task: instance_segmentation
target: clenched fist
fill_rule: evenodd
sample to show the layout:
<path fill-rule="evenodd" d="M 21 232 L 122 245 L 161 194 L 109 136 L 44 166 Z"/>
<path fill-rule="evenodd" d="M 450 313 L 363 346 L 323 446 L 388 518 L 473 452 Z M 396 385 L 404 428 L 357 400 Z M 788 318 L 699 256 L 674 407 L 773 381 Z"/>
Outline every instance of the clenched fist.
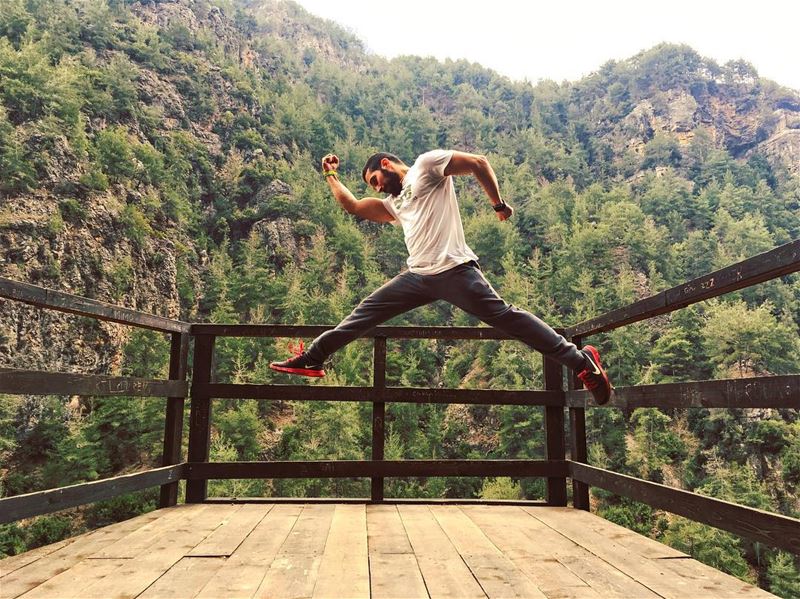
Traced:
<path fill-rule="evenodd" d="M 504 221 L 509 219 L 514 214 L 514 210 L 510 205 L 506 204 L 504 209 L 496 212 L 497 216 L 500 221 Z"/>
<path fill-rule="evenodd" d="M 322 166 L 323 172 L 334 171 L 338 169 L 340 163 L 339 159 L 336 155 L 332 154 L 327 154 L 322 160 Z"/>

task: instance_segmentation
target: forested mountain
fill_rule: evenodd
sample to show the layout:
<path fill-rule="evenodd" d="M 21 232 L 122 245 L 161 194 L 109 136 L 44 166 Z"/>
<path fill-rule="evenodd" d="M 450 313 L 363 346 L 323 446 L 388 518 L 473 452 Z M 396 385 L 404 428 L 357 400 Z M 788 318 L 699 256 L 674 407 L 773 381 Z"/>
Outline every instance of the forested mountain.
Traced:
<path fill-rule="evenodd" d="M 352 219 L 337 206 L 319 172 L 319 158 L 332 150 L 342 158 L 343 179 L 358 195 L 366 190 L 359 174 L 366 158 L 377 149 L 391 151 L 410 163 L 420 153 L 438 146 L 487 154 L 497 173 L 504 196 L 518 211 L 510 222 L 500 224 L 476 182 L 457 180 L 467 239 L 500 295 L 556 325 L 570 325 L 800 236 L 800 94 L 764 79 L 745 61 L 718 65 L 685 46 L 662 44 L 575 82 L 514 82 L 477 64 L 410 56 L 388 60 L 367 53 L 359 40 L 336 24 L 315 18 L 292 2 L 227 0 L 131 2 L 119 0 L 4 0 L 0 6 L 0 275 L 150 312 L 194 321 L 334 324 L 367 293 L 404 267 L 402 231 Z M 800 421 L 792 410 L 588 410 L 591 464 L 796 517 L 800 512 Z M 616 385 L 792 373 L 800 371 L 800 284 L 794 275 L 591 339 L 601 347 Z M 158 462 L 164 401 L 0 396 L 1 494 L 11 495 L 109 476 Z M 369 405 L 242 401 L 214 406 L 212 460 L 364 458 L 369 454 Z M 159 336 L 1 302 L 0 366 L 153 377 L 164 373 L 169 344 Z M 542 412 L 532 408 L 395 404 L 387 407 L 387 459 L 543 456 Z M 541 386 L 541 358 L 518 343 L 411 340 L 388 344 L 389 385 L 507 389 Z M 593 498 L 593 510 L 786 597 L 800 595 L 795 557 L 598 491 Z M 10 553 L 143 509 L 154 496 L 145 494 L 0 529 L 0 552 Z M 542 480 L 414 479 L 387 482 L 387 496 L 542 497 Z M 216 368 L 220 382 L 290 382 L 267 368 L 269 361 L 286 355 L 285 341 L 234 339 L 219 343 Z M 210 493 L 218 495 L 368 495 L 368 481 L 275 481 L 216 482 Z M 329 375 L 321 384 L 370 384 L 371 347 L 359 341 L 333 356 Z M 401 324 L 465 325 L 477 323 L 449 305 L 432 304 L 394 320 Z"/>

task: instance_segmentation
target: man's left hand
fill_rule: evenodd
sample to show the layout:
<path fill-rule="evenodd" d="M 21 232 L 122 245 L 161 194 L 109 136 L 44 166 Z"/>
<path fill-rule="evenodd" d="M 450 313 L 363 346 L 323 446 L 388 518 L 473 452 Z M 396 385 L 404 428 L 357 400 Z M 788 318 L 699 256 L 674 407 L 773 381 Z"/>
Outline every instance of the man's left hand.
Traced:
<path fill-rule="evenodd" d="M 497 216 L 500 221 L 504 221 L 510 219 L 514 212 L 514 209 L 509 205 L 507 203 L 504 209 L 496 212 Z"/>

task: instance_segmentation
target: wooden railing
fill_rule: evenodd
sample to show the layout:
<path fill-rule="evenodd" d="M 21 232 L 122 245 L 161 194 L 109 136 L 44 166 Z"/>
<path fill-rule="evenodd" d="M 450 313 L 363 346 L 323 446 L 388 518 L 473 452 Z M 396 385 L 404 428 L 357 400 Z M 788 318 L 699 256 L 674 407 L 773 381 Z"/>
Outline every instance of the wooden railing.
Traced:
<path fill-rule="evenodd" d="M 545 390 L 519 391 L 410 388 L 386 387 L 386 339 L 434 338 L 439 339 L 511 339 L 504 334 L 491 328 L 467 327 L 377 327 L 365 337 L 373 338 L 373 385 L 369 387 L 227 384 L 211 382 L 214 345 L 218 337 L 315 337 L 331 327 L 319 326 L 197 324 L 192 327 L 195 343 L 191 399 L 187 502 L 204 501 L 207 494 L 207 480 L 213 478 L 350 477 L 371 477 L 371 500 L 380 502 L 384 497 L 384 478 L 403 476 L 482 476 L 547 477 L 546 500 L 550 505 L 567 505 L 564 427 L 564 396 L 560 366 L 549 360 L 544 361 Z M 334 461 L 208 464 L 212 399 L 257 399 L 311 401 L 366 401 L 372 403 L 372 459 L 363 461 Z M 546 460 L 434 460 L 384 461 L 385 407 L 386 402 L 484 404 L 545 406 Z"/>
<path fill-rule="evenodd" d="M 111 397 L 167 397 L 161 468 L 98 481 L 0 499 L 0 524 L 114 497 L 118 495 L 161 485 L 160 506 L 164 507 L 177 504 L 178 483 L 184 476 L 185 465 L 181 462 L 181 441 L 185 397 L 189 394 L 186 378 L 191 324 L 140 312 L 62 292 L 0 278 L 0 297 L 47 309 L 74 314 L 96 320 L 117 323 L 171 334 L 171 348 L 168 380 L 151 380 L 143 378 L 20 370 L 0 368 L 0 393 L 38 395 L 73 395 Z"/>
<path fill-rule="evenodd" d="M 383 501 L 385 477 L 448 476 L 481 476 L 546 477 L 546 504 L 564 506 L 567 502 L 566 478 L 572 478 L 574 508 L 588 510 L 590 485 L 780 548 L 800 553 L 800 520 L 742 506 L 587 465 L 585 408 L 595 407 L 588 392 L 579 389 L 573 376 L 564 391 L 562 367 L 544 359 L 544 390 L 518 391 L 398 388 L 386 386 L 386 339 L 430 338 L 443 339 L 508 339 L 505 335 L 491 328 L 449 327 L 377 327 L 366 336 L 373 339 L 373 384 L 368 387 L 227 384 L 215 382 L 212 368 L 215 339 L 222 337 L 314 337 L 330 327 L 312 326 L 188 324 L 141 313 L 0 278 L 0 297 L 104 320 L 172 333 L 170 376 L 165 382 L 129 378 L 0 370 L 0 393 L 114 395 L 155 395 L 168 397 L 162 467 L 151 471 L 0 500 L 0 523 L 41 514 L 161 484 L 161 506 L 176 504 L 178 479 L 186 479 L 186 502 L 207 501 L 207 484 L 209 479 L 371 477 L 371 501 Z M 262 399 L 308 401 L 367 401 L 372 403 L 372 459 L 360 461 L 313 461 L 209 463 L 212 401 L 221 399 Z M 384 460 L 386 402 L 448 403 L 545 406 L 546 460 Z M 800 241 L 796 241 L 564 330 L 564 334 L 579 346 L 586 337 L 682 308 L 691 304 L 800 270 Z M 800 408 L 800 375 L 785 375 L 745 379 L 621 387 L 604 409 L 647 407 Z M 180 464 L 183 403 L 187 394 L 186 369 L 190 335 L 194 340 L 188 461 Z M 565 406 L 569 412 L 570 459 L 566 459 Z"/>
<path fill-rule="evenodd" d="M 580 389 L 572 381 L 565 395 L 565 404 L 569 410 L 571 453 L 569 468 L 573 486 L 573 505 L 581 509 L 589 510 L 589 486 L 595 486 L 646 504 L 774 546 L 800 553 L 800 520 L 746 507 L 624 475 L 588 465 L 585 426 L 585 408 L 592 404 L 589 393 Z M 680 309 L 697 302 L 716 297 L 800 270 L 800 239 L 725 268 L 697 278 L 619 309 L 567 328 L 564 334 L 579 346 L 589 336 Z M 753 378 L 676 383 L 616 388 L 612 399 L 603 409 L 647 407 L 674 408 L 800 408 L 800 374 Z"/>

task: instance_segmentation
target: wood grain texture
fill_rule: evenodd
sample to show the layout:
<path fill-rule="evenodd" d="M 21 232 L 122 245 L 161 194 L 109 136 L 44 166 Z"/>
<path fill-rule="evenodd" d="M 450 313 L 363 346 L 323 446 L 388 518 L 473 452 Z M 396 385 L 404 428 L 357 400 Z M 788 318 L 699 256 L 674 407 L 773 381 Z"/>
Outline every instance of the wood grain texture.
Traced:
<path fill-rule="evenodd" d="M 676 514 L 776 547 L 800 554 L 800 520 L 736 504 L 620 474 L 573 461 L 570 465 L 572 477 L 586 483 Z"/>
<path fill-rule="evenodd" d="M 572 509 L 548 509 L 536 511 L 530 508 L 521 508 L 554 530 L 578 543 L 590 553 L 592 557 L 586 556 L 566 560 L 565 564 L 576 572 L 588 572 L 597 565 L 596 557 L 659 596 L 670 599 L 713 597 L 714 593 L 702 594 L 696 581 L 689 577 L 677 576 L 667 564 L 670 560 L 652 560 L 644 558 L 636 551 L 628 548 L 602 533 L 587 527 L 584 523 L 572 518 Z M 727 586 L 718 589 L 723 596 L 737 597 L 743 583 L 732 577 L 726 577 Z M 622 596 L 630 596 L 627 590 L 617 589 Z M 608 595 L 608 591 L 600 594 Z"/>
<path fill-rule="evenodd" d="M 184 464 L 179 464 L 92 482 L 0 499 L 0 523 L 10 522 L 114 497 L 127 493 L 181 480 L 184 474 Z"/>
<path fill-rule="evenodd" d="M 53 551 L 0 578 L 0 599 L 12 599 L 32 590 L 73 567 L 105 547 L 151 523 L 170 514 L 170 510 L 157 510 L 120 523 L 101 528 L 81 536 Z"/>
<path fill-rule="evenodd" d="M 268 597 L 525 597 L 555 599 L 643 598 L 647 599 L 687 597 L 706 599 L 770 597 L 768 593 L 695 561 L 689 557 L 586 512 L 564 507 L 549 507 L 428 504 L 371 504 L 363 503 L 280 504 L 189 504 L 160 510 L 36 552 L 34 560 L 26 562 L 20 558 L 8 561 L 17 568 L 0 578 L 0 596 L 12 598 L 151 598 L 200 597 L 204 599 Z"/>
<path fill-rule="evenodd" d="M 319 599 L 345 597 L 356 599 L 361 598 L 370 599 L 369 557 L 367 539 L 366 505 L 336 505 L 312 597 Z"/>
<path fill-rule="evenodd" d="M 197 599 L 244 599 L 253 597 L 263 580 L 278 552 L 294 526 L 304 507 L 297 505 L 279 505 L 272 508 L 253 530 L 208 583 L 198 592 Z"/>
<path fill-rule="evenodd" d="M 133 377 L 119 377 L 73 373 L 61 373 L 0 368 L 0 393 L 10 394 L 95 396 L 102 397 L 185 397 L 188 392 L 188 385 L 185 381 L 173 380 L 155 380 Z"/>
<path fill-rule="evenodd" d="M 420 569 L 396 505 L 367 505 L 367 527 L 370 573 L 370 592 L 373 599 L 428 598 L 428 593 Z"/>
<path fill-rule="evenodd" d="M 189 481 L 212 479 L 291 478 L 342 478 L 378 476 L 387 477 L 432 476 L 503 476 L 526 477 L 547 476 L 566 477 L 568 472 L 567 462 L 563 460 L 402 460 L 398 461 L 340 460 L 333 461 L 229 462 L 191 463 L 186 465 L 185 476 Z"/>
<path fill-rule="evenodd" d="M 119 323 L 166 332 L 176 332 L 189 333 L 191 324 L 145 313 L 63 292 L 45 288 L 0 277 L 0 297 L 18 301 L 38 307 L 51 309 L 106 321 Z"/>
<path fill-rule="evenodd" d="M 615 388 L 610 402 L 600 407 L 629 409 L 640 407 L 679 408 L 783 408 L 796 409 L 800 403 L 800 375 L 779 375 L 741 379 L 714 380 L 680 383 L 667 383 Z M 571 407 L 596 407 L 588 391 L 577 390 L 566 392 L 566 404 Z"/>
<path fill-rule="evenodd" d="M 212 406 L 210 396 L 199 389 L 200 385 L 208 383 L 211 379 L 215 338 L 210 336 L 197 336 L 195 340 L 195 347 L 192 377 L 189 431 L 188 448 L 188 462 L 207 462 L 209 458 L 211 425 L 210 427 Z M 207 496 L 207 480 L 187 480 L 186 491 L 186 503 L 194 503 L 204 501 Z"/>
<path fill-rule="evenodd" d="M 398 506 L 398 510 L 424 579 L 430 597 L 475 598 L 485 598 L 486 594 L 432 514 L 428 506 Z"/>
<path fill-rule="evenodd" d="M 504 555 L 482 530 L 457 506 L 431 506 L 430 510 L 438 523 L 471 571 L 488 597 L 523 598 L 534 598 L 545 599 L 546 595 L 508 557 Z"/>
<path fill-rule="evenodd" d="M 336 505 L 306 505 L 303 509 L 294 526 L 282 545 L 254 596 L 258 598 L 268 598 L 311 597 L 315 586 Z"/>
<path fill-rule="evenodd" d="M 213 383 L 194 381 L 192 387 L 194 393 L 218 399 L 262 399 L 288 401 L 341 401 L 372 402 L 378 398 L 375 387 L 303 385 L 241 384 Z M 542 390 L 486 390 L 411 388 L 388 387 L 380 392 L 380 399 L 386 402 L 488 405 L 538 405 L 563 406 L 565 401 L 563 392 Z"/>
<path fill-rule="evenodd" d="M 130 552 L 131 558 L 125 559 L 122 565 L 104 579 L 85 586 L 81 593 L 84 599 L 125 599 L 138 596 L 166 573 L 199 543 L 224 522 L 240 506 L 209 506 L 205 505 L 196 511 L 189 512 L 190 516 L 173 522 L 171 527 L 158 529 L 149 542 Z"/>

